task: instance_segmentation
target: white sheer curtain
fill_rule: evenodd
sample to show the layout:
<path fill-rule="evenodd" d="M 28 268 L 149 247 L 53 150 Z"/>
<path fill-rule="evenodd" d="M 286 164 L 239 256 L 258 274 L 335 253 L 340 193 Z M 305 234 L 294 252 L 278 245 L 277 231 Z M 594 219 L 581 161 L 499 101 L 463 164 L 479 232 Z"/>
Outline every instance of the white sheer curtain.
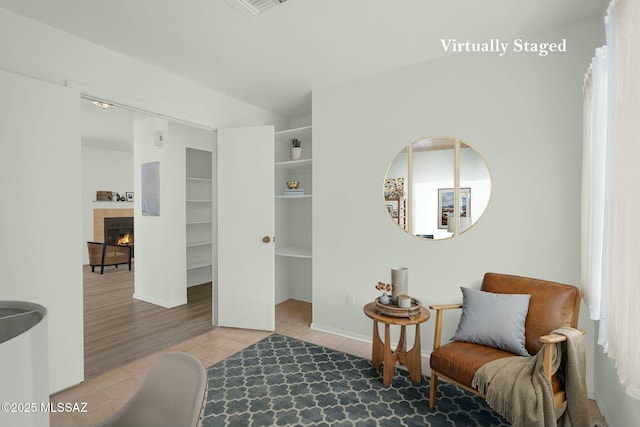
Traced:
<path fill-rule="evenodd" d="M 608 98 L 607 45 L 597 49 L 585 77 L 584 86 L 583 177 L 583 239 L 586 243 L 583 247 L 583 274 L 586 287 L 584 294 L 589 306 L 591 319 L 601 320 L 603 313 L 602 299 L 608 288 L 608 280 L 603 274 L 603 263 L 608 253 L 607 249 L 604 245 L 605 237 L 605 197 L 607 170 L 606 166 L 608 141 L 608 122 L 607 105 Z M 607 308 L 605 304 L 604 312 L 606 316 Z"/>
<path fill-rule="evenodd" d="M 583 269 L 583 284 L 592 318 L 600 320 L 598 342 L 616 363 L 620 381 L 630 396 L 640 400 L 640 135 L 640 0 L 615 0 L 610 3 L 606 19 L 607 47 L 598 51 L 585 78 L 583 181 Z"/>
<path fill-rule="evenodd" d="M 615 30 L 616 62 L 611 70 L 615 73 L 616 108 L 613 123 L 612 190 L 611 223 L 611 255 L 610 260 L 611 280 L 608 353 L 617 363 L 619 377 L 629 395 L 640 400 L 640 192 L 638 188 L 640 184 L 640 4 L 637 0 L 616 0 L 613 9 L 616 21 Z"/>

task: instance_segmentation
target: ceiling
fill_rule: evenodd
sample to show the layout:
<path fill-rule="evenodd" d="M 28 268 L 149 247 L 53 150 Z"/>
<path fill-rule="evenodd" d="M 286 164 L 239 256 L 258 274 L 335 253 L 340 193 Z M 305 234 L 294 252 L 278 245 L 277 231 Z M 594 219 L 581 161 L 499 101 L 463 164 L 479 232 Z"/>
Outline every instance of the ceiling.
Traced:
<path fill-rule="evenodd" d="M 459 41 L 485 41 L 492 38 L 510 39 L 543 33 L 549 29 L 603 14 L 607 0 L 289 0 L 255 17 L 244 14 L 228 0 L 0 0 L 1 7 L 161 68 L 220 92 L 291 118 L 311 115 L 311 92 L 315 89 L 435 59 L 444 55 L 440 39 L 453 37 Z M 126 151 L 133 150 L 133 122 L 140 114 L 116 108 L 102 111 L 83 100 L 82 145 Z"/>
<path fill-rule="evenodd" d="M 133 124 L 134 120 L 144 118 L 149 116 L 134 111 L 121 108 L 116 108 L 102 109 L 92 105 L 90 101 L 82 98 L 81 105 L 81 141 L 83 146 L 120 151 L 133 152 Z"/>
<path fill-rule="evenodd" d="M 543 33 L 551 28 L 601 15 L 607 0 L 289 0 L 255 17 L 243 14 L 227 0 L 0 0 L 1 7 L 151 64 L 226 94 L 288 117 L 308 116 L 311 111 L 311 90 L 427 61 L 444 55 L 440 39 L 455 38 L 459 41 L 485 41 L 491 38 L 510 39 Z"/>

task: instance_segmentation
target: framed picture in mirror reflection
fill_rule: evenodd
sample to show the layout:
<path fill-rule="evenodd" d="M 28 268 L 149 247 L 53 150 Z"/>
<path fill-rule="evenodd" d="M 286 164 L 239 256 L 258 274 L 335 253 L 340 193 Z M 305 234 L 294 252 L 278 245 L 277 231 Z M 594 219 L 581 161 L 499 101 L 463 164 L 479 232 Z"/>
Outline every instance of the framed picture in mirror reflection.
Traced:
<path fill-rule="evenodd" d="M 448 221 L 450 216 L 454 215 L 454 188 L 443 188 L 438 190 L 438 229 L 448 229 Z M 470 196 L 471 188 L 460 188 L 460 217 L 471 217 L 471 203 Z"/>

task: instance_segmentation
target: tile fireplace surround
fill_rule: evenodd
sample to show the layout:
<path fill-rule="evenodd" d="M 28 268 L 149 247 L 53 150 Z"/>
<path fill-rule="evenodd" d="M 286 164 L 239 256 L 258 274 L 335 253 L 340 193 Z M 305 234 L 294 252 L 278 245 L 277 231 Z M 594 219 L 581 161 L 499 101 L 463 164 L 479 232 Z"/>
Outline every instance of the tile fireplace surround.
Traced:
<path fill-rule="evenodd" d="M 133 217 L 133 208 L 111 208 L 107 209 L 93 209 L 93 241 L 98 242 L 103 242 L 104 238 L 104 218 L 119 217 Z"/>

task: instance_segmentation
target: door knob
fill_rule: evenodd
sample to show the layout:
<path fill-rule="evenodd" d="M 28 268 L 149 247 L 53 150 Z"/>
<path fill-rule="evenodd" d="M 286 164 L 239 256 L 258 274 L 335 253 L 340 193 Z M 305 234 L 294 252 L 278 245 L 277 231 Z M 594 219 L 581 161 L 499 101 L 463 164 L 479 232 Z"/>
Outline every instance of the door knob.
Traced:
<path fill-rule="evenodd" d="M 269 236 L 264 236 L 262 239 L 263 243 L 270 243 L 271 239 Z"/>

